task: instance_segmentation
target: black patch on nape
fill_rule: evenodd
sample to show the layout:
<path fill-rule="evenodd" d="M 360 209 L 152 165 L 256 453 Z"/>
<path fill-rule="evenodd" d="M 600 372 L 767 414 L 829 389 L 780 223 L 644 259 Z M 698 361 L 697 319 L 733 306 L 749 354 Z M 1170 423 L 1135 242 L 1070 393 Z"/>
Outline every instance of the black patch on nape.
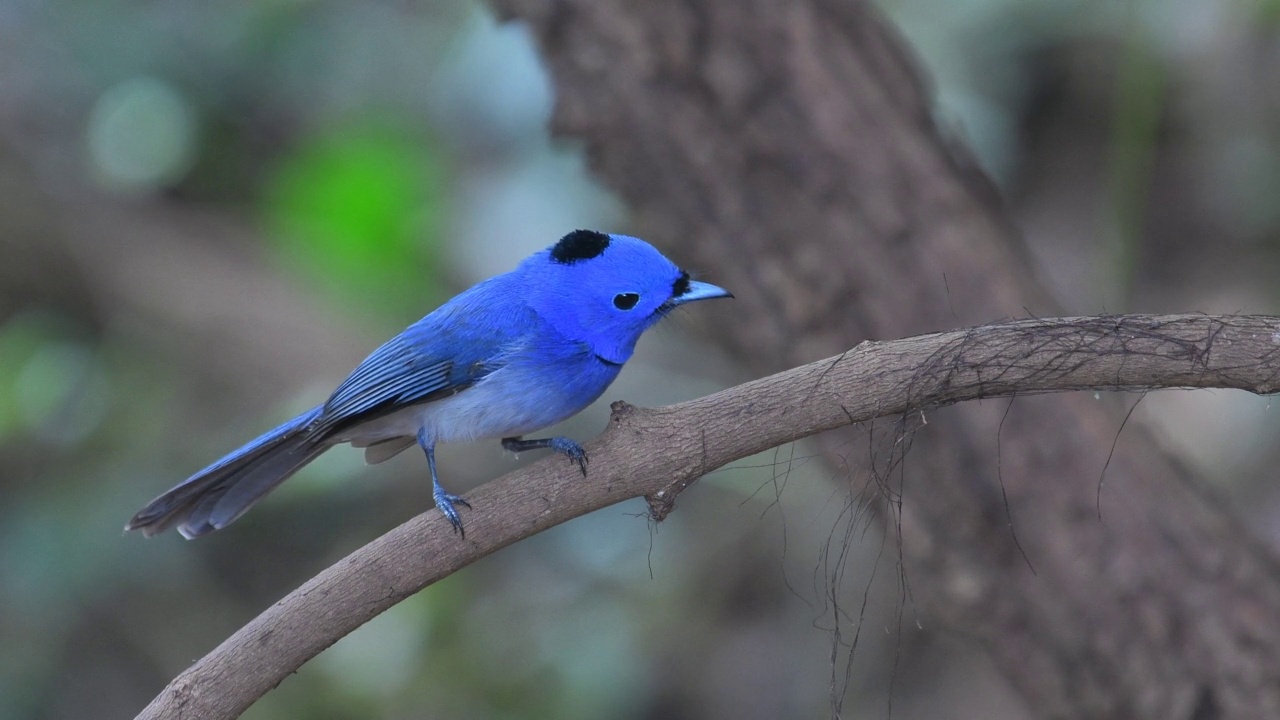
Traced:
<path fill-rule="evenodd" d="M 682 271 L 680 275 L 673 284 L 672 297 L 681 297 L 689 291 L 690 287 L 690 275 L 686 272 Z"/>
<path fill-rule="evenodd" d="M 600 232 L 580 229 L 569 233 L 560 239 L 551 250 L 551 259 L 557 263 L 570 264 L 591 259 L 601 255 L 610 244 L 609 236 Z"/>

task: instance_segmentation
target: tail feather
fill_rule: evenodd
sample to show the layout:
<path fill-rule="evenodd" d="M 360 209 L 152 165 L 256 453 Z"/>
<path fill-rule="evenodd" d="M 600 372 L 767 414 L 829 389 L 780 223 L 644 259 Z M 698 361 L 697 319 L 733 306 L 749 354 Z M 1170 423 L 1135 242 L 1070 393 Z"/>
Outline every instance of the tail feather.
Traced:
<path fill-rule="evenodd" d="M 126 531 L 141 530 L 146 536 L 152 536 L 176 525 L 181 534 L 189 540 L 229 525 L 270 491 L 330 447 L 329 443 L 311 436 L 307 428 L 321 412 L 321 408 L 315 408 L 266 433 L 199 472 L 155 499 L 135 515 L 125 527 Z"/>
<path fill-rule="evenodd" d="M 303 437 L 283 444 L 246 467 L 235 475 L 200 497 L 178 529 L 185 538 L 192 539 L 224 527 L 237 519 L 260 499 L 330 447 L 328 444 L 311 441 Z"/>
<path fill-rule="evenodd" d="M 385 440 L 368 445 L 365 450 L 365 462 L 369 465 L 378 464 L 390 459 L 417 443 L 416 437 L 399 437 Z"/>

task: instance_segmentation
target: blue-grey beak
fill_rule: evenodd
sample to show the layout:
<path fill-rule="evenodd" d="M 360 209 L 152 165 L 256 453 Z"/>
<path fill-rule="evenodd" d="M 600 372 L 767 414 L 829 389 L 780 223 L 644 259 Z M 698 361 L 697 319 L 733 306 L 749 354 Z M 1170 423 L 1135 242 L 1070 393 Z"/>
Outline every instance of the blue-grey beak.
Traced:
<path fill-rule="evenodd" d="M 696 301 L 719 298 L 733 298 L 732 293 L 718 286 L 698 281 L 688 281 L 688 288 L 678 296 L 674 297 L 667 301 L 668 306 L 673 307 Z"/>

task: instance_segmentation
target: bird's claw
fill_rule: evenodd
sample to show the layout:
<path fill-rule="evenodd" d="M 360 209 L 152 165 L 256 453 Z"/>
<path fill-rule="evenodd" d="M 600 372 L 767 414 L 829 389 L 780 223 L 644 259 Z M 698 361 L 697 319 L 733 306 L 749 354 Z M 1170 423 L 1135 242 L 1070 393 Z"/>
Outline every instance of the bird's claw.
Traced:
<path fill-rule="evenodd" d="M 565 455 L 573 462 L 577 463 L 583 475 L 586 476 L 588 459 L 587 455 L 581 445 L 575 441 L 565 437 L 555 437 L 550 439 L 549 445 L 550 449 Z"/>
<path fill-rule="evenodd" d="M 454 505 L 461 505 L 469 510 L 473 508 L 463 497 L 446 492 L 441 488 L 437 488 L 433 493 L 433 498 L 436 506 L 451 524 L 453 528 L 461 537 L 465 539 L 465 531 L 459 514 Z"/>

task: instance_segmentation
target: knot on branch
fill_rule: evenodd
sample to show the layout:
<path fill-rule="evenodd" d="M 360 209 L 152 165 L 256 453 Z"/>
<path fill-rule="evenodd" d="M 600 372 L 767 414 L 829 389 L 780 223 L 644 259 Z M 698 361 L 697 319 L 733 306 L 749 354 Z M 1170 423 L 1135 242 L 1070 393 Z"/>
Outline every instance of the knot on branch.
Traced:
<path fill-rule="evenodd" d="M 613 401 L 610 406 L 611 414 L 610 421 L 611 425 L 618 425 L 638 412 L 639 408 L 624 401 Z"/>
<path fill-rule="evenodd" d="M 675 497 L 682 488 L 676 489 L 677 485 L 672 485 L 655 493 L 644 496 L 649 508 L 650 519 L 655 522 L 662 522 L 675 507 Z"/>
<path fill-rule="evenodd" d="M 691 485 L 699 476 L 691 478 L 677 479 L 655 492 L 644 496 L 649 508 L 650 519 L 655 522 L 662 522 L 675 508 L 675 500 L 677 496 Z"/>
<path fill-rule="evenodd" d="M 674 479 L 655 492 L 643 496 L 649 507 L 649 517 L 655 522 L 662 522 L 675 507 L 675 498 L 689 486 L 696 478 L 681 477 L 677 475 Z M 635 422 L 644 418 L 652 418 L 657 414 L 652 410 L 635 406 L 623 401 L 615 401 L 611 406 L 610 430 L 629 424 L 635 426 L 634 431 L 638 433 L 643 431 L 644 422 Z"/>

